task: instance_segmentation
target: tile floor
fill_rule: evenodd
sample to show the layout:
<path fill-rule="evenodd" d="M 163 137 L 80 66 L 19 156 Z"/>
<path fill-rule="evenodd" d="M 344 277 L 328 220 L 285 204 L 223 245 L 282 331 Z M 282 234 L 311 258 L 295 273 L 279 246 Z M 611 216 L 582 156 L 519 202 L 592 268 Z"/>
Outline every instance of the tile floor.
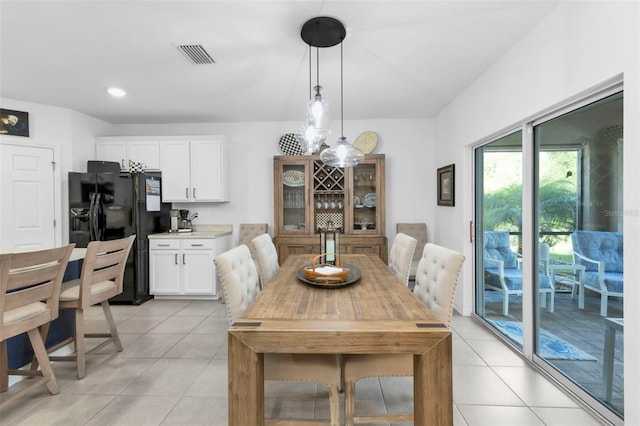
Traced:
<path fill-rule="evenodd" d="M 58 395 L 50 396 L 44 386 L 35 389 L 16 403 L 0 412 L 0 425 L 227 425 L 227 358 L 226 335 L 227 323 L 224 305 L 218 301 L 197 301 L 153 300 L 139 306 L 112 306 L 125 350 L 117 354 L 112 344 L 89 357 L 86 378 L 76 380 L 73 364 L 57 362 L 52 364 L 62 392 Z M 531 425 L 597 425 L 602 424 L 532 368 L 471 318 L 455 315 L 453 320 L 454 408 L 454 422 L 455 426 L 498 425 L 520 426 Z M 328 402 L 325 388 L 311 384 L 268 382 L 265 388 L 267 415 L 307 418 L 328 418 Z M 390 410 L 411 410 L 412 391 L 410 378 L 368 379 L 358 384 L 356 412 L 363 409 Z M 103 322 L 101 309 L 91 308 L 86 315 L 88 330 L 101 330 Z M 12 384 L 8 393 L 14 392 L 22 385 L 19 381 Z"/>

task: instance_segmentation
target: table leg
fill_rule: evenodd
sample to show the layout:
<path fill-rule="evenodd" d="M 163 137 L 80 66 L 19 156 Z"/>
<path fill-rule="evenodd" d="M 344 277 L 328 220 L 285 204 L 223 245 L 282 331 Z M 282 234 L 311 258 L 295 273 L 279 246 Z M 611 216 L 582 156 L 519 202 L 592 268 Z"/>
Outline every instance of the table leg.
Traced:
<path fill-rule="evenodd" d="M 420 355 L 414 355 L 414 425 L 453 425 L 452 365 L 452 337 L 450 335 L 426 352 Z"/>
<path fill-rule="evenodd" d="M 229 386 L 228 390 L 229 412 L 228 425 L 233 426 L 264 426 L 264 375 L 263 354 L 257 353 L 247 346 L 239 339 L 230 333 L 228 337 L 228 378 Z"/>
<path fill-rule="evenodd" d="M 605 401 L 610 401 L 612 393 L 613 375 L 614 359 L 615 343 L 616 331 L 613 327 L 607 326 L 605 328 L 605 341 L 603 363 L 603 380 L 605 388 Z"/>

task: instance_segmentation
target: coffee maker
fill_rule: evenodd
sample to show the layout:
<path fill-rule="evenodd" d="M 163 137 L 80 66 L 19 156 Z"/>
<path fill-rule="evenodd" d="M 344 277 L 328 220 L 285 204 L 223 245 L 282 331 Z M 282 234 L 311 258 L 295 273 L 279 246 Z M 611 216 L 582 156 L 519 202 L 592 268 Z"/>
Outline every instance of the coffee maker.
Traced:
<path fill-rule="evenodd" d="M 180 209 L 179 214 L 180 216 L 178 222 L 178 232 L 192 232 L 192 220 L 196 218 L 199 215 L 196 213 L 190 215 L 188 210 L 184 209 Z"/>

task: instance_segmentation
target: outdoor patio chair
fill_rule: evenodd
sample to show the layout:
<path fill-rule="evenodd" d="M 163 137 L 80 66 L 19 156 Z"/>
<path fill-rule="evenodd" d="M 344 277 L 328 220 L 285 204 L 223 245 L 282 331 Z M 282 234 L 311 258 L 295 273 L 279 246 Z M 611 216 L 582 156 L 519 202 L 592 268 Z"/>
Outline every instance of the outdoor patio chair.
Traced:
<path fill-rule="evenodd" d="M 509 316 L 509 295 L 522 295 L 522 271 L 519 259 L 520 255 L 513 252 L 510 246 L 509 235 L 508 231 L 484 231 L 484 289 L 490 289 L 503 293 L 503 316 Z M 542 262 L 538 283 L 542 307 L 546 306 L 546 296 L 549 295 L 550 299 L 548 310 L 553 313 L 554 305 L 555 289 L 551 284 L 548 272 L 548 262 Z"/>
<path fill-rule="evenodd" d="M 570 234 L 573 247 L 574 263 L 586 267 L 583 276 L 583 287 L 601 294 L 601 303 L 600 316 L 607 316 L 609 297 L 623 297 L 624 268 L 623 259 L 623 236 L 622 232 L 590 231 L 580 230 Z M 579 297 L 585 297 L 582 292 Z"/>

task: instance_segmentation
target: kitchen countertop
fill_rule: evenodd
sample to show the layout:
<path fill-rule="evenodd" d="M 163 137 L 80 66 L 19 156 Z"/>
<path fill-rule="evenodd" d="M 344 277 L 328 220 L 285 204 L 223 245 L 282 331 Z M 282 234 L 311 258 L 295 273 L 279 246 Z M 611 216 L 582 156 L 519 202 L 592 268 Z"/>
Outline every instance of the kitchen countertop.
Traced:
<path fill-rule="evenodd" d="M 25 252 L 36 251 L 46 249 L 44 248 L 40 248 L 36 249 L 30 248 L 8 248 L 6 249 L 0 249 L 0 254 L 5 254 Z M 70 257 L 69 261 L 74 261 L 84 259 L 87 248 L 74 248 Z"/>
<path fill-rule="evenodd" d="M 176 238 L 183 239 L 213 239 L 232 234 L 232 225 L 194 225 L 192 232 L 167 232 L 148 235 L 148 239 L 172 239 Z"/>

